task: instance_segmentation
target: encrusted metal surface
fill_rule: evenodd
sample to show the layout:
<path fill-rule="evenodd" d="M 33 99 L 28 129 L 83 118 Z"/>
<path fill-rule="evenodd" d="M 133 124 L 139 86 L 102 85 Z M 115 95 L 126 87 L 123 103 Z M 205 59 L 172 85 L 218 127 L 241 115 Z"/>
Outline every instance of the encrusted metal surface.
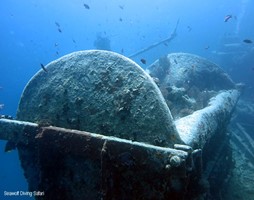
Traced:
<path fill-rule="evenodd" d="M 67 55 L 47 65 L 45 70 L 37 73 L 28 84 L 24 91 L 19 105 L 18 120 L 24 119 L 36 123 L 5 119 L 0 119 L 0 139 L 9 141 L 8 150 L 17 147 L 25 176 L 29 184 L 29 191 L 43 191 L 44 196 L 36 199 L 132 199 L 194 199 L 220 199 L 223 186 L 229 178 L 229 170 L 232 166 L 232 150 L 229 144 L 229 134 L 226 134 L 226 129 L 240 94 L 229 77 L 215 65 L 199 57 L 188 54 L 172 54 L 159 60 L 150 68 L 160 79 L 160 88 L 164 95 L 164 98 L 151 78 L 138 66 L 130 60 L 117 54 L 105 51 L 83 51 Z M 170 107 L 175 107 L 174 113 L 180 113 L 174 122 L 164 99 Z M 190 109 L 182 115 L 182 109 Z M 241 142 L 236 135 L 237 142 Z M 243 128 L 238 124 L 244 134 Z M 205 80 L 208 76 L 212 79 Z"/>
<path fill-rule="evenodd" d="M 147 70 L 152 77 L 157 80 L 160 89 L 172 114 L 175 119 L 183 117 L 191 114 L 195 111 L 204 108 L 208 105 L 210 98 L 214 97 L 220 90 L 224 90 L 235 89 L 235 84 L 230 78 L 220 67 L 206 59 L 196 55 L 185 53 L 173 53 L 162 57 L 155 61 Z"/>
<path fill-rule="evenodd" d="M 177 128 L 180 134 L 181 138 L 186 144 L 191 146 L 194 148 L 203 148 L 205 144 L 209 142 L 210 138 L 217 133 L 225 131 L 231 117 L 231 115 L 235 107 L 240 95 L 240 92 L 236 90 L 230 90 L 226 91 L 222 91 L 215 97 L 211 99 L 209 104 L 206 108 L 196 111 L 192 114 L 182 118 L 175 121 Z"/>
<path fill-rule="evenodd" d="M 186 89 L 194 85 L 201 90 L 214 90 L 216 91 L 224 89 L 234 89 L 235 85 L 229 76 L 217 65 L 202 57 L 193 54 L 183 53 L 171 53 L 155 61 L 148 69 L 151 75 L 155 77 L 159 78 L 161 83 L 167 85 L 173 85 L 179 88 L 182 87 Z"/>
<path fill-rule="evenodd" d="M 144 71 L 144 70 L 131 60 L 119 54 L 107 51 L 91 50 L 87 51 L 74 52 L 48 64 L 45 70 L 39 71 L 30 81 L 25 88 L 20 101 L 17 114 L 17 119 L 47 125 L 51 125 L 103 134 L 163 146 L 171 146 L 175 143 L 181 143 L 181 142 L 173 122 L 171 114 L 159 89 L 150 77 Z"/>

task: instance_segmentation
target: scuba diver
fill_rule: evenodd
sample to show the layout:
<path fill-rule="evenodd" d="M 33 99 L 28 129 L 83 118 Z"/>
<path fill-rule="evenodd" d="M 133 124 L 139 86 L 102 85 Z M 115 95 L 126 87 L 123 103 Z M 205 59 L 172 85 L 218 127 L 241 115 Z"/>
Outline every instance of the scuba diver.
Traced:
<path fill-rule="evenodd" d="M 101 50 L 106 50 L 111 51 L 110 39 L 106 36 L 102 36 L 101 33 L 97 33 L 96 38 L 95 42 L 94 40 L 94 47 L 95 45 L 96 49 Z"/>

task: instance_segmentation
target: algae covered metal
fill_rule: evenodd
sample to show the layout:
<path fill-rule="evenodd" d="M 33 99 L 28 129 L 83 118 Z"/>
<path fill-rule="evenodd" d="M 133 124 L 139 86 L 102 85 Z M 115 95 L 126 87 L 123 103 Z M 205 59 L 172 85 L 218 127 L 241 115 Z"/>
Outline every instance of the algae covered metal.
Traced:
<path fill-rule="evenodd" d="M 0 119 L 0 139 L 9 141 L 17 147 L 25 176 L 29 184 L 29 191 L 41 191 L 43 195 L 34 197 L 38 199 L 191 199 L 219 198 L 218 191 L 223 184 L 219 181 L 226 179 L 231 161 L 228 135 L 226 133 L 227 126 L 240 94 L 240 89 L 218 66 L 200 57 L 189 54 L 170 54 L 159 59 L 148 68 L 148 73 L 131 60 L 118 54 L 107 51 L 92 50 L 72 53 L 50 63 L 45 67 L 46 71 L 41 70 L 31 79 L 25 88 L 20 101 L 17 114 L 17 120 Z"/>
<path fill-rule="evenodd" d="M 17 115 L 18 120 L 28 121 L 43 124 L 98 133 L 162 146 L 171 146 L 175 143 L 181 142 L 172 119 L 171 114 L 159 89 L 147 73 L 135 63 L 129 59 L 113 52 L 93 50 L 91 51 L 85 51 L 75 52 L 50 63 L 46 66 L 47 72 L 41 70 L 30 80 L 25 89 L 20 100 Z"/>

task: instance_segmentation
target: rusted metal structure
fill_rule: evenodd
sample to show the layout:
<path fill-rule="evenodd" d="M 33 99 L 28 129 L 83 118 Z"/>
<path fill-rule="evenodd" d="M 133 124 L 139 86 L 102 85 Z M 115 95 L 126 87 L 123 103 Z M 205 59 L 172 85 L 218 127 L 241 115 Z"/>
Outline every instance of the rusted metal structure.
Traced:
<path fill-rule="evenodd" d="M 19 120 L 0 119 L 0 140 L 6 140 L 17 147 L 23 169 L 31 191 L 42 191 L 41 195 L 37 194 L 36 199 L 193 199 L 217 198 L 219 188 L 226 178 L 231 162 L 226 128 L 239 97 L 240 93 L 235 84 L 214 65 L 202 58 L 187 54 L 172 55 L 182 57 L 177 60 L 170 55 L 159 62 L 155 62 L 149 70 L 152 77 L 160 79 L 158 88 L 151 77 L 132 61 L 115 53 L 104 51 L 85 51 L 71 54 L 51 63 L 46 66 L 47 72 L 42 70 L 33 77 L 26 87 L 21 98 L 17 116 Z M 199 84 L 195 77 L 196 73 L 201 77 L 205 69 L 201 63 L 206 63 L 214 77 L 224 77 L 217 79 L 228 83 L 228 88 L 200 88 L 198 93 L 190 93 L 193 88 L 197 89 Z M 162 70 L 167 75 L 177 76 L 184 86 L 170 82 L 168 78 L 156 76 L 156 72 Z M 198 63 L 195 72 L 191 66 L 188 73 L 181 68 L 174 68 L 174 64 L 183 66 L 191 60 Z M 182 115 L 179 98 L 193 109 L 188 114 Z M 200 106 L 195 104 L 205 92 L 207 101 Z M 196 80 L 192 88 L 185 88 L 187 80 Z M 175 102 L 176 108 L 172 115 L 168 107 L 173 107 Z M 169 98 L 178 96 L 178 101 Z M 184 75 L 181 80 L 180 73 Z"/>

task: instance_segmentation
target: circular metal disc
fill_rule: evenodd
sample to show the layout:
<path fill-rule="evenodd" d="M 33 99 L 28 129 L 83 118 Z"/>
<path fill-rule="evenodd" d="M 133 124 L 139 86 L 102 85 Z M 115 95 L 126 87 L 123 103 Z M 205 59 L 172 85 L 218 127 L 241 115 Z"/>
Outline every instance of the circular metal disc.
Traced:
<path fill-rule="evenodd" d="M 149 75 L 147 75 L 141 67 L 129 59 L 121 55 L 109 51 L 91 50 L 89 51 L 81 51 L 72 53 L 50 63 L 46 66 L 46 70 L 40 70 L 29 82 L 25 88 L 21 97 L 17 114 L 19 120 L 29 121 L 45 125 L 52 125 L 66 128 L 82 130 L 100 134 L 113 136 L 163 146 L 170 146 L 175 143 L 179 143 L 180 140 L 174 125 L 171 114 L 160 91 Z"/>

